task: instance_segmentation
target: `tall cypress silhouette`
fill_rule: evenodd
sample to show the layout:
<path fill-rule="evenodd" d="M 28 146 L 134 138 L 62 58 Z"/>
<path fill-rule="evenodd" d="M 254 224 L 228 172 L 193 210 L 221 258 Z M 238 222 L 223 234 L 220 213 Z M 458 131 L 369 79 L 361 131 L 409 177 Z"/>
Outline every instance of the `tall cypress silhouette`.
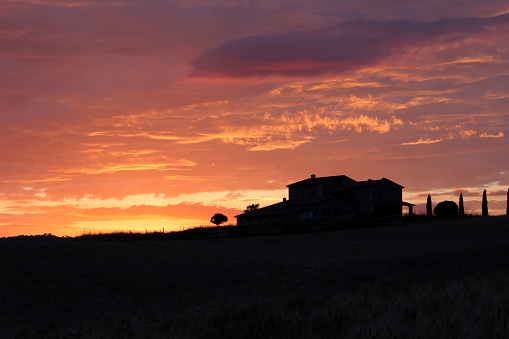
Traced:
<path fill-rule="evenodd" d="M 507 197 L 506 211 L 506 215 L 509 215 L 509 190 L 508 188 Z"/>
<path fill-rule="evenodd" d="M 482 216 L 488 216 L 488 204 L 487 199 L 486 190 L 483 191 L 482 209 Z"/>
<path fill-rule="evenodd" d="M 431 198 L 430 194 L 428 194 L 426 206 L 427 214 L 429 216 L 431 216 L 433 212 L 432 209 L 432 205 Z"/>
<path fill-rule="evenodd" d="M 464 216 L 464 208 L 463 197 L 462 193 L 460 193 L 459 202 L 459 216 L 462 217 Z"/>

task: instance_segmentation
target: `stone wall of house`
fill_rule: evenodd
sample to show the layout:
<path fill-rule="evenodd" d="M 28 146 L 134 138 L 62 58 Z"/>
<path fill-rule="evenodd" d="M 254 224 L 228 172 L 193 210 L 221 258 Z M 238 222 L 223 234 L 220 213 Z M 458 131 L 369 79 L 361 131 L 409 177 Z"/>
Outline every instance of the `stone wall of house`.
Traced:
<path fill-rule="evenodd" d="M 378 215 L 395 214 L 398 209 L 401 210 L 402 194 L 402 187 L 388 180 L 382 180 L 384 179 L 375 181 L 371 184 L 366 184 L 353 187 L 346 192 L 347 200 L 359 207 L 359 213 L 368 214 L 374 214 Z M 385 208 L 388 211 L 384 211 Z"/>
<path fill-rule="evenodd" d="M 307 199 L 316 197 L 320 197 L 324 195 L 324 184 L 318 184 L 314 185 L 310 184 L 305 185 L 300 185 L 289 187 L 289 199 L 292 200 L 303 199 Z"/>
<path fill-rule="evenodd" d="M 354 187 L 348 191 L 348 201 L 352 203 L 358 207 L 360 213 L 365 214 L 374 214 L 374 207 L 373 203 L 374 195 L 374 190 L 373 186 L 361 186 L 359 187 Z"/>
<path fill-rule="evenodd" d="M 319 203 L 311 204 L 306 206 L 302 206 L 299 211 L 299 215 L 302 216 L 308 215 L 308 219 L 311 215 L 313 219 L 325 219 L 337 217 L 338 213 L 337 212 L 337 204 L 336 199 L 332 199 L 326 200 Z"/>
<path fill-rule="evenodd" d="M 389 203 L 402 203 L 402 187 L 398 185 L 387 180 L 381 180 L 378 184 L 374 186 L 374 201 L 381 201 Z"/>

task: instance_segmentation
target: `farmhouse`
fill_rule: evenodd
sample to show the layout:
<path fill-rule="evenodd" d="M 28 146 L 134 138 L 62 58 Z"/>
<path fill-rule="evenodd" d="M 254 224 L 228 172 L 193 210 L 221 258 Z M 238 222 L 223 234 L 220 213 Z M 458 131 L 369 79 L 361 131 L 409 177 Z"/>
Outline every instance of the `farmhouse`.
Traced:
<path fill-rule="evenodd" d="M 333 219 L 345 215 L 357 215 L 381 217 L 392 216 L 401 216 L 403 206 L 408 207 L 408 212 L 412 215 L 413 205 L 402 201 L 402 191 L 404 187 L 388 179 L 384 178 L 377 180 L 356 181 L 344 175 L 321 177 L 317 177 L 313 174 L 310 178 L 288 185 L 289 193 L 289 198 L 278 203 L 236 216 L 238 225 L 243 225 L 293 219 L 297 220 L 308 219 Z"/>

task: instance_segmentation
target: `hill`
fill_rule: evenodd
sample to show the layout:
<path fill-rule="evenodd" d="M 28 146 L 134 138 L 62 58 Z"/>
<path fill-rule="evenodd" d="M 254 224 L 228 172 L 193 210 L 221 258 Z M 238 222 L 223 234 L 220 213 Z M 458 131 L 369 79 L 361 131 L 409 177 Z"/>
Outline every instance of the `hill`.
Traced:
<path fill-rule="evenodd" d="M 426 337 L 433 335 L 452 337 L 492 337 L 507 331 L 509 304 L 509 217 L 500 216 L 420 223 L 410 225 L 264 237 L 168 241 L 112 242 L 73 241 L 0 244 L 0 287 L 1 292 L 0 337 L 80 336 L 173 337 L 288 337 L 383 336 Z"/>

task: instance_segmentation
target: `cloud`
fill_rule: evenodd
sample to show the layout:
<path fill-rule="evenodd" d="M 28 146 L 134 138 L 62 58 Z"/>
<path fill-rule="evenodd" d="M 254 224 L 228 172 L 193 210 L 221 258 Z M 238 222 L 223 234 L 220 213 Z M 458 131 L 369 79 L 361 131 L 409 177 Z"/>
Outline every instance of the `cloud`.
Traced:
<path fill-rule="evenodd" d="M 234 126 L 221 126 L 221 132 L 207 137 L 211 139 L 219 139 L 227 143 L 232 143 L 240 145 L 247 145 L 250 151 L 268 151 L 278 149 L 294 149 L 313 140 L 321 133 L 329 134 L 343 131 L 361 133 L 369 132 L 386 133 L 392 129 L 396 129 L 403 124 L 402 120 L 395 117 L 388 119 L 381 119 L 365 115 L 353 116 L 345 116 L 328 112 L 320 113 L 315 113 L 305 110 L 297 112 L 286 112 L 277 116 L 266 113 L 259 121 L 251 119 L 253 125 Z"/>
<path fill-rule="evenodd" d="M 433 139 L 429 138 L 423 139 L 421 136 L 418 141 L 412 142 L 408 142 L 400 144 L 403 145 L 414 145 L 425 144 L 429 144 L 441 142 L 444 140 L 441 138 L 437 139 Z"/>
<path fill-rule="evenodd" d="M 328 74 L 343 74 L 376 65 L 390 57 L 396 58 L 403 54 L 433 46 L 442 48 L 475 41 L 491 39 L 508 32 L 509 24 L 509 14 L 505 14 L 494 17 L 480 18 L 441 19 L 433 22 L 416 22 L 407 20 L 382 22 L 368 21 L 342 22 L 334 26 L 304 32 L 294 31 L 282 34 L 271 34 L 247 37 L 225 42 L 192 61 L 192 77 L 229 78 L 262 77 L 271 76 L 295 77 L 318 76 Z"/>
<path fill-rule="evenodd" d="M 502 138 L 504 137 L 504 133 L 502 132 L 497 133 L 499 134 L 495 134 L 483 133 L 479 135 L 482 138 Z"/>
<path fill-rule="evenodd" d="M 190 145 L 208 143 L 216 141 L 246 146 L 249 151 L 265 151 L 279 149 L 295 149 L 306 143 L 310 142 L 321 134 L 329 134 L 342 131 L 346 132 L 367 133 L 374 132 L 383 134 L 403 126 L 403 121 L 395 116 L 377 117 L 377 113 L 385 110 L 384 114 L 390 111 L 407 106 L 394 104 L 367 97 L 363 98 L 351 96 L 343 99 L 335 98 L 341 101 L 342 111 L 333 111 L 310 104 L 309 109 L 303 109 L 296 112 L 276 109 L 271 113 L 246 114 L 220 113 L 221 107 L 217 108 L 201 118 L 193 119 L 194 128 L 188 128 L 185 134 L 177 131 L 137 130 L 96 131 L 87 133 L 88 137 L 104 137 L 128 139 L 147 139 L 173 142 L 177 145 Z M 128 151 L 132 157 L 138 155 L 138 166 L 132 166 L 131 171 L 143 166 L 141 161 L 157 151 L 151 149 L 136 152 Z M 92 158 L 96 152 L 100 156 L 105 154 L 103 147 L 91 147 L 84 151 Z M 157 117 L 152 117 L 153 121 L 145 121 L 146 127 L 150 128 L 158 121 Z M 351 111 L 363 109 L 367 114 L 355 115 Z M 117 154 L 110 149 L 107 154 L 111 156 Z M 208 107 L 210 104 L 203 104 L 198 107 Z M 157 166 L 164 167 L 164 163 L 158 163 Z M 125 168 L 117 168 L 117 170 L 128 170 Z M 183 110 L 195 109 L 187 107 Z M 120 157 L 123 152 L 118 152 Z M 283 105 L 282 109 L 288 108 Z M 100 171 L 109 170 L 105 168 Z"/>

